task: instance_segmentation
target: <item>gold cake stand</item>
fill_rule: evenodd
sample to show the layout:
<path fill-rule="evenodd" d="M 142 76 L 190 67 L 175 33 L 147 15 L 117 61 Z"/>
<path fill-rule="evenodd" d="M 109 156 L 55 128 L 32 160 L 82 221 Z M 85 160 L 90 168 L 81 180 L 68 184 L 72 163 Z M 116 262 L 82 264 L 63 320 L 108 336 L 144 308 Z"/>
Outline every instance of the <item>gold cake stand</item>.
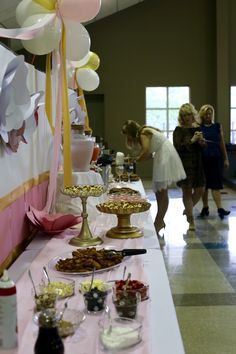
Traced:
<path fill-rule="evenodd" d="M 82 211 L 81 215 L 83 220 L 82 219 L 82 224 L 81 229 L 78 235 L 72 238 L 69 242 L 72 245 L 80 247 L 85 247 L 98 245 L 104 242 L 100 237 L 93 236 L 90 230 L 88 223 L 87 203 L 87 199 L 89 196 L 98 197 L 102 195 L 105 191 L 105 185 L 75 185 L 77 186 L 65 187 L 62 193 L 73 198 L 79 197 L 81 199 L 82 207 Z"/>
<path fill-rule="evenodd" d="M 107 231 L 106 236 L 110 238 L 120 239 L 137 238 L 142 237 L 143 233 L 138 227 L 134 226 L 131 225 L 131 221 L 130 219 L 132 214 L 137 213 L 143 212 L 149 210 L 151 204 L 147 202 L 142 204 L 142 206 L 133 208 L 119 208 L 119 210 L 116 209 L 118 208 L 112 208 L 106 207 L 107 203 L 103 203 L 96 206 L 99 211 L 110 214 L 116 214 L 118 221 L 117 225 L 116 227 L 112 227 L 111 229 Z"/>

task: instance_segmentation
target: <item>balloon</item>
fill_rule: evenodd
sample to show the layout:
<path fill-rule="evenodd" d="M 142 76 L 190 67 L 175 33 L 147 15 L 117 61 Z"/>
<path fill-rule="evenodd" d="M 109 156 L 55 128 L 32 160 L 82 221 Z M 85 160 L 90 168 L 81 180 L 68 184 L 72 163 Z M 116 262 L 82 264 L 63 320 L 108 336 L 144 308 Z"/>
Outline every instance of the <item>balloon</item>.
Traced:
<path fill-rule="evenodd" d="M 90 57 L 90 51 L 84 58 L 78 61 L 71 61 L 71 64 L 76 68 L 84 66 L 88 61 Z"/>
<path fill-rule="evenodd" d="M 86 68 L 80 68 L 76 70 L 76 77 L 78 85 L 84 90 L 87 91 L 92 91 L 96 89 L 99 85 L 99 77 L 97 73 L 94 70 Z"/>
<path fill-rule="evenodd" d="M 78 22 L 76 22 L 67 20 L 65 21 L 64 21 L 66 33 L 66 55 L 67 59 L 71 60 L 76 61 L 83 59 L 89 52 L 90 48 L 90 37 L 86 29 L 83 25 Z"/>
<path fill-rule="evenodd" d="M 50 11 L 55 9 L 55 7 L 57 0 L 32 0 L 36 3 L 40 5 L 46 9 Z"/>
<path fill-rule="evenodd" d="M 93 70 L 97 70 L 100 64 L 100 60 L 97 54 L 93 52 L 89 52 L 90 56 L 88 61 L 84 66 L 83 64 L 82 68 L 89 68 Z"/>
<path fill-rule="evenodd" d="M 49 13 L 49 11 L 43 7 L 37 4 L 30 0 L 24 0 L 20 2 L 16 8 L 16 17 L 17 23 L 21 26 L 22 26 L 24 22 L 28 17 L 33 15 L 36 14 Z"/>
<path fill-rule="evenodd" d="M 60 20 L 56 17 L 54 21 L 48 25 L 44 27 L 38 36 L 30 40 L 26 40 L 22 41 L 22 44 L 25 49 L 31 53 L 37 55 L 44 55 L 49 53 L 58 47 L 61 37 L 61 25 Z M 41 21 L 45 15 L 43 14 L 39 14 L 37 15 L 33 15 L 26 19 L 24 23 L 23 22 L 23 27 L 27 27 Z"/>
<path fill-rule="evenodd" d="M 80 22 L 85 22 L 90 20 L 94 18 L 98 13 L 100 9 L 101 5 L 101 0 L 61 0 L 59 3 L 59 9 L 60 13 L 64 19 L 68 19 Z"/>

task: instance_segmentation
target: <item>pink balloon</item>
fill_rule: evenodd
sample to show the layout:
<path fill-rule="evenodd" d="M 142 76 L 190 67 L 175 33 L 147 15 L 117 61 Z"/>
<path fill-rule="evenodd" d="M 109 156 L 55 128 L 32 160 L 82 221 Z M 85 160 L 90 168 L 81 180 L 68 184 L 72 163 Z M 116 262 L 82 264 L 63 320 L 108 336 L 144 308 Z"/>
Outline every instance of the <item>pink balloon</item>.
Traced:
<path fill-rule="evenodd" d="M 94 18 L 98 13 L 100 9 L 101 5 L 101 0 L 60 0 L 59 3 L 59 10 L 62 16 L 63 17 L 72 20 L 81 22 L 85 22 L 90 20 Z"/>

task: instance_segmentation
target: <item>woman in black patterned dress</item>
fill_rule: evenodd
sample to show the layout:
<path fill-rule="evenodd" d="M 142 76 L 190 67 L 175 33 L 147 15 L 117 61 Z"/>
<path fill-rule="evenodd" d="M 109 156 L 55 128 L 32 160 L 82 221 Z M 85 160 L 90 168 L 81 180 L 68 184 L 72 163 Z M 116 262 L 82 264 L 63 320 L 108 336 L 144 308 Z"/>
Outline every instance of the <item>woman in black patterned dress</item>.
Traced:
<path fill-rule="evenodd" d="M 183 195 L 183 202 L 185 209 L 184 214 L 186 214 L 189 225 L 189 230 L 195 230 L 195 226 L 193 214 L 193 207 L 200 199 L 204 191 L 205 180 L 202 159 L 202 149 L 206 144 L 205 139 L 203 138 L 201 130 L 199 126 L 196 122 L 197 112 L 192 104 L 186 103 L 180 107 L 178 120 L 180 125 L 175 128 L 173 135 L 173 143 L 182 161 L 187 178 L 177 183 L 182 189 Z"/>

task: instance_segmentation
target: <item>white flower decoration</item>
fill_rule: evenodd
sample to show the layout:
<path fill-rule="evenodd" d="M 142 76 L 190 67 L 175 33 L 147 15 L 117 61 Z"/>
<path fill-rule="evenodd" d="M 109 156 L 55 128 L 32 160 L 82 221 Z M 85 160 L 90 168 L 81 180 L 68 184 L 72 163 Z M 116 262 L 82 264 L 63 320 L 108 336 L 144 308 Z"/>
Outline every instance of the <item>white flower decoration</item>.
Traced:
<path fill-rule="evenodd" d="M 37 109 L 38 103 L 43 93 L 42 91 L 31 95 L 30 94 L 26 84 L 28 69 L 24 61 L 24 56 L 16 56 L 5 66 L 5 72 L 1 73 L 0 92 L 0 136 L 7 151 L 12 150 L 10 151 L 17 152 L 20 141 L 26 143 L 34 131 L 37 125 L 35 117 L 35 113 Z"/>

